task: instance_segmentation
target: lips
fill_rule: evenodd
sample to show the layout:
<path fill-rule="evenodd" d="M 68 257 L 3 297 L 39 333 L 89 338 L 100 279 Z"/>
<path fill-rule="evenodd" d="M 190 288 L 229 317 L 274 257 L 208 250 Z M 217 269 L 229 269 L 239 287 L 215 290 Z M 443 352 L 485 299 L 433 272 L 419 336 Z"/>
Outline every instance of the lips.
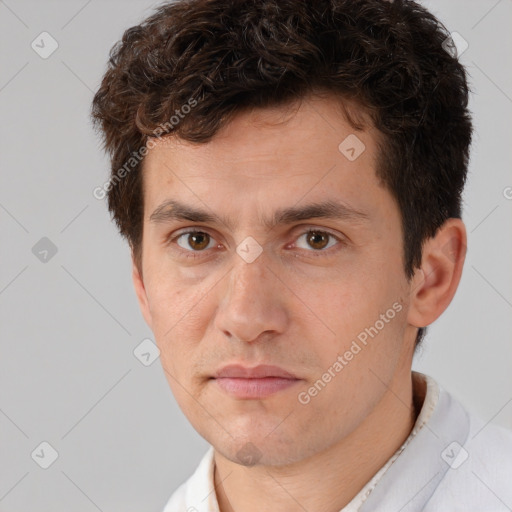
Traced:
<path fill-rule="evenodd" d="M 224 367 L 215 374 L 214 378 L 233 378 L 256 379 L 270 377 L 276 377 L 295 380 L 299 378 L 279 367 L 271 365 L 260 365 L 252 368 L 248 368 L 240 365 L 229 365 Z"/>
<path fill-rule="evenodd" d="M 298 377 L 279 367 L 271 365 L 261 365 L 251 368 L 246 367 L 239 365 L 228 365 L 219 370 L 213 378 L 215 382 L 222 391 L 235 398 L 240 399 L 262 399 L 291 387 L 301 381 Z"/>

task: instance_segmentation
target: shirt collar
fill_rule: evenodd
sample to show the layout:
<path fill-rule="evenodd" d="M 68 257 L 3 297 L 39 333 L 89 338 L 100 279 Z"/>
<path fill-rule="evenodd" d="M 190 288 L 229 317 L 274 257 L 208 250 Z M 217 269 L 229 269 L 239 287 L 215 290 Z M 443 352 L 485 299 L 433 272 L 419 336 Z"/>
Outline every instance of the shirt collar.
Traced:
<path fill-rule="evenodd" d="M 469 435 L 469 415 L 460 403 L 428 376 L 413 372 L 413 378 L 423 380 L 426 384 L 426 395 L 423 407 L 411 434 L 406 442 L 406 446 L 388 467 L 367 499 L 360 508 L 359 512 L 386 512 L 392 510 L 400 510 L 400 512 L 411 512 L 422 510 L 451 466 L 441 457 L 448 447 L 456 458 Z"/>
<path fill-rule="evenodd" d="M 385 464 L 352 500 L 339 512 L 353 512 L 360 511 L 363 504 L 396 460 L 419 432 L 424 427 L 431 417 L 439 400 L 440 389 L 436 381 L 430 377 L 417 372 L 412 372 L 414 402 L 419 403 L 421 408 L 412 430 L 408 437 L 405 441 L 390 458 Z"/>

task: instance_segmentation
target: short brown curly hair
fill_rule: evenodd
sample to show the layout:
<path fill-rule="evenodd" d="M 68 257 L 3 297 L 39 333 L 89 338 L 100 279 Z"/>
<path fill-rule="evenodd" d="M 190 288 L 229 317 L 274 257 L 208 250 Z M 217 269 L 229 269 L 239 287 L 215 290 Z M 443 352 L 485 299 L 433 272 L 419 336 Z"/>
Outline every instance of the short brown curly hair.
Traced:
<path fill-rule="evenodd" d="M 454 47 L 447 30 L 431 13 L 414 1 L 400 0 L 178 0 L 159 6 L 153 14 L 139 25 L 129 28 L 111 50 L 107 70 L 92 103 L 92 120 L 101 130 L 104 146 L 111 157 L 111 179 L 102 192 L 108 194 L 108 207 L 121 233 L 129 242 L 135 262 L 140 270 L 143 217 L 143 196 L 141 166 L 147 143 L 152 137 L 173 133 L 185 140 L 200 143 L 209 141 L 234 114 L 246 108 L 282 105 L 316 90 L 332 92 L 341 99 L 353 101 L 365 112 L 382 135 L 377 174 L 400 206 L 404 238 L 404 270 L 409 280 L 421 263 L 422 245 L 450 217 L 461 218 L 461 197 L 466 178 L 472 132 L 471 118 L 468 109 L 468 87 L 466 73 L 453 51 Z M 425 334 L 424 328 L 418 331 L 417 344 Z M 363 127 L 352 121 L 355 130 Z"/>

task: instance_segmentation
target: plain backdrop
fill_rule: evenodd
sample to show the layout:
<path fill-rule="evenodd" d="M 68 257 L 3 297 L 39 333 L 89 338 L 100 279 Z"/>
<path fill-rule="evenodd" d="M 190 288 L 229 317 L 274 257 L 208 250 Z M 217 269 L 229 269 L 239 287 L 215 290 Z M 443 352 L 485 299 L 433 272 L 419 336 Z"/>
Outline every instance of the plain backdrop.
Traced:
<path fill-rule="evenodd" d="M 1 113 L 0 160 L 0 319 L 1 341 L 0 370 L 0 512 L 160 511 L 173 491 L 192 473 L 208 446 L 189 424 L 174 401 L 158 359 L 147 367 L 133 354 L 138 344 L 153 335 L 141 317 L 132 284 L 129 250 L 109 219 L 105 201 L 95 199 L 91 191 L 108 179 L 109 165 L 89 120 L 90 103 L 104 71 L 109 50 L 126 29 L 149 15 L 156 3 L 149 0 L 80 0 L 54 1 L 0 0 L 0 109 Z M 486 420 L 512 428 L 512 179 L 511 166 L 512 82 L 512 4 L 509 0 L 435 1 L 424 2 L 451 30 L 459 33 L 469 46 L 460 57 L 470 75 L 475 132 L 463 217 L 468 230 L 468 254 L 459 290 L 444 315 L 433 324 L 413 367 L 434 377 L 472 412 Z M 58 48 L 47 58 L 40 56 L 57 44 Z M 41 468 L 57 454 L 58 458 L 46 469 Z"/>

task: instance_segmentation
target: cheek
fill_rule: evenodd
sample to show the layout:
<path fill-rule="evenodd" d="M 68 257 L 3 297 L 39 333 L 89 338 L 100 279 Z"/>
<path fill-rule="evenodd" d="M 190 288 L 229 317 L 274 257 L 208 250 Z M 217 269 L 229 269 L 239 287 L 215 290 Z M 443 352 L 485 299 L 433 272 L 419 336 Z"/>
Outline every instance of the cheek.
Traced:
<path fill-rule="evenodd" d="M 351 367 L 365 366 L 367 372 L 369 367 L 382 364 L 393 366 L 401 347 L 405 325 L 405 317 L 404 290 L 398 277 L 394 278 L 384 272 L 377 274 L 367 273 L 352 273 L 315 291 L 303 289 L 304 296 L 308 297 L 308 305 L 317 315 L 322 331 L 327 334 L 315 348 L 325 368 L 330 367 L 339 355 L 345 355 Z"/>
<path fill-rule="evenodd" d="M 179 285 L 171 279 L 156 279 L 147 289 L 148 300 L 151 311 L 153 323 L 153 331 L 157 345 L 160 349 L 162 362 L 166 364 L 170 371 L 172 369 L 176 372 L 183 372 L 187 366 L 183 362 L 189 360 L 190 356 L 201 337 L 205 327 L 204 322 L 209 316 L 209 306 L 206 291 L 199 287 L 194 287 Z"/>
<path fill-rule="evenodd" d="M 373 409 L 382 398 L 393 377 L 400 359 L 401 350 L 401 341 L 403 337 L 404 307 L 399 312 L 391 304 L 382 311 L 389 323 L 381 320 L 380 313 L 376 316 L 376 306 L 372 305 L 371 309 L 362 307 L 348 316 L 338 316 L 336 343 L 330 345 L 319 343 L 315 348 L 321 362 L 321 369 L 302 391 L 301 400 L 299 410 L 304 407 L 304 413 L 316 417 L 320 416 L 325 417 L 324 429 L 329 430 L 329 424 L 340 434 L 340 424 L 343 429 L 343 435 L 348 435 Z M 327 417 L 324 411 L 329 411 Z"/>
<path fill-rule="evenodd" d="M 378 296 L 381 290 L 374 288 L 375 280 L 368 277 L 368 273 L 351 272 L 335 272 L 328 280 L 318 281 L 310 281 L 303 283 L 298 293 L 299 297 L 304 297 L 304 301 L 307 306 L 327 328 L 326 333 L 338 340 L 345 340 L 365 327 L 369 320 L 374 317 L 379 306 L 375 300 L 381 301 L 381 297 Z"/>

